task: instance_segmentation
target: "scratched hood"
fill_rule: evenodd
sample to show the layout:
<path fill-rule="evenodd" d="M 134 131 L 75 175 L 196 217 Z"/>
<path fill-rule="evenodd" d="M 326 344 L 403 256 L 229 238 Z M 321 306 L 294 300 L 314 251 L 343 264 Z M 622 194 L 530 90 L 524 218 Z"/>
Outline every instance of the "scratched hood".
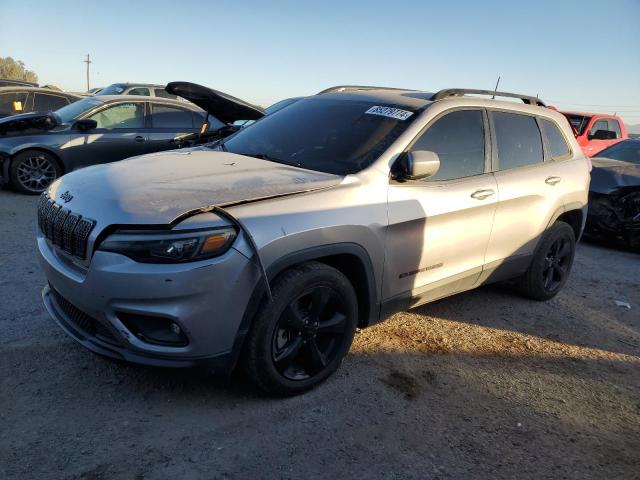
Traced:
<path fill-rule="evenodd" d="M 208 149 L 194 149 L 146 155 L 108 164 L 85 168 L 66 175 L 50 186 L 49 196 L 64 207 L 74 212 L 97 221 L 101 227 L 116 224 L 140 225 L 144 224 L 167 225 L 185 212 L 212 205 L 222 205 L 305 191 L 337 185 L 343 177 L 294 167 L 231 153 L 215 152 Z"/>

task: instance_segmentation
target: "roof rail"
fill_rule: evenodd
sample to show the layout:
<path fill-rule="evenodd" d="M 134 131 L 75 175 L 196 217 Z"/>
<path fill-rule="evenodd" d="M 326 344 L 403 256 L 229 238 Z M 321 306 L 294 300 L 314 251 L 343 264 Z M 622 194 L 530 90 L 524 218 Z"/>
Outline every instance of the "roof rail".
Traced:
<path fill-rule="evenodd" d="M 445 89 L 439 91 L 432 96 L 431 100 L 435 101 L 450 97 L 461 96 L 467 94 L 490 95 L 493 97 L 497 96 L 500 97 L 517 98 L 521 100 L 526 104 L 535 105 L 545 107 L 545 103 L 537 97 L 530 96 L 506 92 L 488 90 L 470 89 L 455 89 Z"/>
<path fill-rule="evenodd" d="M 416 90 L 398 88 L 388 87 L 372 86 L 350 85 L 341 85 L 328 88 L 317 93 L 319 95 L 329 93 L 343 92 L 350 91 L 373 90 L 393 90 L 414 91 Z"/>

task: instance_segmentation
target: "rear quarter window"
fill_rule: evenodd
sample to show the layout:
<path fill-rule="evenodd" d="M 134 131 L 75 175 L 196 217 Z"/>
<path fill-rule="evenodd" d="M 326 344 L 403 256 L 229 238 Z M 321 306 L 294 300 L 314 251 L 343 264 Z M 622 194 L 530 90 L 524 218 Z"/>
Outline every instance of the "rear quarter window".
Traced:
<path fill-rule="evenodd" d="M 540 118 L 540 122 L 542 126 L 542 130 L 545 135 L 548 153 L 554 159 L 565 157 L 570 154 L 570 149 L 563 135 L 558 127 L 554 122 Z"/>
<path fill-rule="evenodd" d="M 531 116 L 504 112 L 492 112 L 495 131 L 498 154 L 499 169 L 504 170 L 542 163 L 544 159 L 541 135 L 535 118 Z"/>

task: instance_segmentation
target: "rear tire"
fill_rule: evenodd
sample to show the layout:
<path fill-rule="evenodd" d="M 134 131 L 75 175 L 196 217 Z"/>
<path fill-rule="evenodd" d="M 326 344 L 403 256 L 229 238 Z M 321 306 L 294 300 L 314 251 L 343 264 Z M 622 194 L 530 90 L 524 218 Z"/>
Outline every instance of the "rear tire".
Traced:
<path fill-rule="evenodd" d="M 565 222 L 557 221 L 543 234 L 527 272 L 519 280 L 518 285 L 521 292 L 529 298 L 541 301 L 547 300 L 555 296 L 564 286 L 569 276 L 575 254 L 575 234 L 572 227 Z"/>
<path fill-rule="evenodd" d="M 11 186 L 16 190 L 23 193 L 34 195 L 42 193 L 54 181 L 62 175 L 62 170 L 57 160 L 49 153 L 39 150 L 26 150 L 15 155 L 12 160 L 10 166 L 9 171 Z"/>
<path fill-rule="evenodd" d="M 292 268 L 278 277 L 272 287 L 273 301 L 266 303 L 256 317 L 246 340 L 243 360 L 246 374 L 260 388 L 273 395 L 288 396 L 299 394 L 314 388 L 328 378 L 340 365 L 351 345 L 357 324 L 357 298 L 353 287 L 345 275 L 330 266 L 316 262 L 310 262 Z"/>

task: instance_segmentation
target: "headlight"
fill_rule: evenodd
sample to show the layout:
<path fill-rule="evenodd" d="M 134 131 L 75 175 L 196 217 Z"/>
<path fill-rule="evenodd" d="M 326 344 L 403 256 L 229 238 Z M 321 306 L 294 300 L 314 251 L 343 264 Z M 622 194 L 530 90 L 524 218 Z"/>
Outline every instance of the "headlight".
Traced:
<path fill-rule="evenodd" d="M 119 253 L 139 262 L 146 263 L 178 263 L 206 259 L 221 255 L 228 250 L 236 236 L 236 230 L 232 227 L 224 227 L 215 229 L 179 232 L 135 231 L 119 231 L 107 237 L 100 245 L 98 250 Z"/>

